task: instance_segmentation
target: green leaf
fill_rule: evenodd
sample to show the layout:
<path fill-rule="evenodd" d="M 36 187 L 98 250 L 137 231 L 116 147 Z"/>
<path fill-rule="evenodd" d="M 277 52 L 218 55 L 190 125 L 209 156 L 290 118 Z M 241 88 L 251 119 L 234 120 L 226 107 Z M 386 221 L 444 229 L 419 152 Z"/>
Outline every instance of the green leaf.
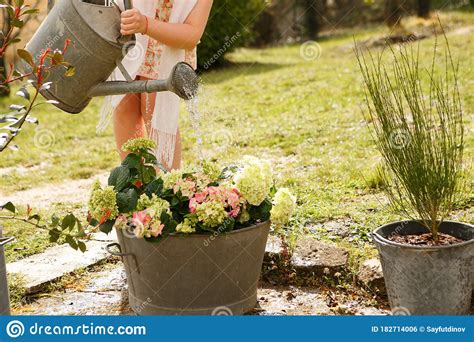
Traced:
<path fill-rule="evenodd" d="M 108 234 L 111 232 L 115 224 L 115 220 L 109 220 L 102 224 L 101 224 L 99 228 L 103 233 Z"/>
<path fill-rule="evenodd" d="M 24 98 L 29 101 L 30 99 L 30 95 L 27 89 L 25 88 L 21 88 L 16 92 L 16 96 L 17 95 Z"/>
<path fill-rule="evenodd" d="M 155 165 L 157 161 L 157 159 L 155 155 L 151 153 L 147 152 L 143 152 L 142 155 L 145 161 L 145 163 Z"/>
<path fill-rule="evenodd" d="M 151 199 L 152 195 L 153 194 L 160 195 L 163 189 L 163 181 L 160 177 L 159 179 L 156 179 L 147 185 L 145 189 L 145 192 Z"/>
<path fill-rule="evenodd" d="M 23 12 L 24 15 L 28 15 L 35 14 L 39 13 L 39 9 L 33 8 L 32 9 L 28 9 Z"/>
<path fill-rule="evenodd" d="M 154 167 L 152 166 L 147 166 L 143 168 L 142 177 L 143 180 L 145 184 L 147 184 L 153 181 L 156 177 L 156 171 Z"/>
<path fill-rule="evenodd" d="M 178 206 L 180 204 L 180 200 L 179 199 L 178 194 L 175 196 L 173 196 L 170 203 L 172 207 Z"/>
<path fill-rule="evenodd" d="M 69 246 L 75 250 L 79 249 L 78 248 L 78 245 L 76 241 L 71 235 L 67 235 L 65 241 L 66 239 L 66 241 L 69 245 Z"/>
<path fill-rule="evenodd" d="M 51 220 L 50 227 L 57 227 L 59 225 L 60 219 L 55 215 L 57 214 L 53 214 L 51 217 Z"/>
<path fill-rule="evenodd" d="M 87 248 L 86 244 L 82 241 L 77 241 L 77 244 L 80 251 L 84 253 L 87 249 Z"/>
<path fill-rule="evenodd" d="M 60 236 L 60 232 L 56 229 L 53 229 L 49 231 L 49 238 L 50 242 L 55 243 L 57 242 Z"/>
<path fill-rule="evenodd" d="M 29 51 L 28 51 L 24 49 L 18 49 L 17 52 L 18 56 L 30 65 L 33 66 L 34 64 L 33 58 Z"/>
<path fill-rule="evenodd" d="M 134 211 L 136 209 L 138 201 L 138 194 L 135 189 L 132 188 L 125 191 L 117 193 L 116 197 L 117 203 L 118 208 L 121 213 L 126 213 Z"/>
<path fill-rule="evenodd" d="M 64 61 L 64 57 L 62 53 L 59 51 L 55 51 L 52 58 L 53 64 L 60 64 Z"/>
<path fill-rule="evenodd" d="M 61 228 L 64 230 L 70 229 L 74 228 L 77 219 L 76 218 L 73 214 L 67 214 L 63 219 L 61 224 Z"/>
<path fill-rule="evenodd" d="M 24 25 L 24 21 L 22 20 L 16 19 L 14 19 L 10 21 L 10 23 L 13 27 L 22 28 Z"/>
<path fill-rule="evenodd" d="M 0 208 L 1 210 L 5 209 L 15 214 L 16 213 L 16 209 L 15 205 L 11 202 L 7 202 L 7 203 L 1 206 Z"/>
<path fill-rule="evenodd" d="M 128 167 L 129 169 L 132 168 L 137 168 L 140 166 L 141 162 L 141 157 L 138 155 L 133 153 L 129 153 L 126 158 L 123 160 L 122 165 Z"/>
<path fill-rule="evenodd" d="M 67 77 L 71 77 L 75 75 L 76 71 L 75 67 L 71 65 L 69 67 L 68 65 L 64 74 Z"/>
<path fill-rule="evenodd" d="M 267 198 L 258 206 L 250 206 L 248 210 L 251 218 L 255 220 L 266 221 L 270 219 L 270 212 L 272 208 L 272 204 L 270 200 Z"/>
<path fill-rule="evenodd" d="M 113 170 L 109 177 L 108 182 L 109 185 L 114 186 L 115 192 L 119 192 L 131 184 L 130 183 L 131 178 L 130 175 L 130 171 L 127 167 L 123 166 L 119 166 Z"/>
<path fill-rule="evenodd" d="M 30 221 L 34 220 L 39 221 L 40 221 L 41 218 L 40 217 L 38 214 L 35 214 L 28 217 L 29 222 Z"/>

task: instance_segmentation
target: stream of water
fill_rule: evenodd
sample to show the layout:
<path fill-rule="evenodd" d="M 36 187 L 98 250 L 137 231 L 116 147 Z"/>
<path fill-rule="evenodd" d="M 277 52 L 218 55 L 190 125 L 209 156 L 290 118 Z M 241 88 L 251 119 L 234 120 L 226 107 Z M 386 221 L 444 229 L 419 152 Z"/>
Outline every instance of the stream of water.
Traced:
<path fill-rule="evenodd" d="M 201 129 L 201 116 L 199 110 L 199 99 L 197 95 L 191 99 L 185 101 L 187 111 L 188 111 L 190 118 L 191 125 L 193 129 L 196 142 L 196 147 L 197 155 L 201 164 L 204 159 L 203 150 L 203 141 Z"/>

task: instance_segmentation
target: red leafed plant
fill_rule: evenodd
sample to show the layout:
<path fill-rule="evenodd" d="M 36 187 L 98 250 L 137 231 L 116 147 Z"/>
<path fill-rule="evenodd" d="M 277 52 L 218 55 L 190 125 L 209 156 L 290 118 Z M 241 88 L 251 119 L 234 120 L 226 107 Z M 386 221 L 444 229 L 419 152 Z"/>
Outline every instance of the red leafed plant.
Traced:
<path fill-rule="evenodd" d="M 44 103 L 52 103 L 52 101 L 39 102 L 40 91 L 51 86 L 47 79 L 50 72 L 53 68 L 64 68 L 65 76 L 74 76 L 74 67 L 64 60 L 64 54 L 68 48 L 70 41 L 66 40 L 65 46 L 60 50 L 45 49 L 36 62 L 29 52 L 23 49 L 18 49 L 16 53 L 28 67 L 27 73 L 16 69 L 14 65 L 10 64 L 8 70 L 1 70 L 0 88 L 4 88 L 15 82 L 26 81 L 15 94 L 26 100 L 26 104 L 10 104 L 10 113 L 0 114 L 0 153 L 8 147 L 15 150 L 19 147 L 11 143 L 20 132 L 24 122 L 38 124 L 38 120 L 31 117 L 33 109 Z M 86 245 L 82 240 L 89 238 L 92 232 L 86 232 L 77 218 L 71 213 L 61 218 L 54 215 L 45 222 L 33 211 L 31 207 L 27 206 L 25 215 L 20 216 L 16 207 L 13 203 L 9 202 L 0 206 L 0 220 L 9 220 L 27 223 L 39 229 L 48 231 L 51 242 L 65 242 L 75 249 L 86 250 Z M 39 11 L 24 4 L 24 0 L 0 0 L 0 8 L 7 12 L 9 21 L 7 33 L 0 32 L 0 60 L 4 57 L 8 47 L 20 41 L 17 37 L 19 32 L 23 27 L 28 18 Z"/>
<path fill-rule="evenodd" d="M 19 70 L 12 64 L 10 64 L 8 70 L 3 70 L 2 77 L 0 80 L 0 87 L 5 87 L 15 82 L 20 81 L 29 80 L 19 88 L 16 94 L 26 100 L 27 104 L 13 104 L 10 106 L 11 112 L 0 115 L 0 152 L 4 151 L 7 147 L 18 150 L 18 146 L 10 144 L 19 133 L 24 123 L 29 122 L 34 124 L 38 124 L 38 120 L 29 116 L 34 108 L 43 103 L 51 103 L 52 101 L 38 103 L 38 96 L 40 91 L 51 86 L 51 82 L 47 82 L 48 74 L 52 68 L 60 67 L 64 68 L 66 76 L 72 76 L 74 73 L 74 68 L 64 60 L 64 54 L 68 47 L 70 41 L 67 41 L 62 51 L 58 50 L 45 49 L 38 61 L 35 61 L 29 52 L 23 49 L 17 49 L 17 54 L 25 63 L 29 65 L 29 71 L 25 73 Z M 15 38 L 15 30 L 21 30 L 25 22 L 25 17 L 35 14 L 38 10 L 29 6 L 24 4 L 24 0 L 14 0 L 6 2 L 2 1 L 0 8 L 7 11 L 10 23 L 8 32 L 2 34 L 0 50 L 0 58 L 3 58 L 7 49 L 11 44 L 20 42 L 19 38 Z M 30 94 L 29 88 L 34 88 Z"/>

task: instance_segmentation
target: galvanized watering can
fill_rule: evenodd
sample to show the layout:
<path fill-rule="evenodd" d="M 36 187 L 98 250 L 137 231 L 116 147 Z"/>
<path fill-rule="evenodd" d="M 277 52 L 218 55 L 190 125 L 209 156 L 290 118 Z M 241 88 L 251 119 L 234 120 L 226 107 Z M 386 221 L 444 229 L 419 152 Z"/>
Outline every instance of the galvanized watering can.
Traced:
<path fill-rule="evenodd" d="M 144 80 L 136 81 L 131 79 L 121 62 L 129 51 L 135 46 L 135 36 L 120 36 L 120 10 L 112 1 L 102 0 L 61 0 L 53 8 L 26 47 L 37 62 L 46 48 L 63 50 L 67 38 L 71 40 L 71 44 L 65 55 L 65 59 L 75 67 L 76 71 L 73 77 L 64 77 L 64 71 L 59 68 L 52 69 L 49 79 L 52 83 L 51 88 L 41 90 L 41 94 L 49 100 L 57 101 L 56 106 L 64 111 L 75 114 L 84 110 L 93 97 L 134 93 L 170 91 L 185 99 L 190 99 L 197 93 L 198 85 L 197 75 L 187 63 L 180 63 L 175 66 L 168 80 Z M 106 81 L 117 66 L 127 81 Z M 130 9 L 132 5 L 130 0 L 124 2 L 126 9 Z"/>

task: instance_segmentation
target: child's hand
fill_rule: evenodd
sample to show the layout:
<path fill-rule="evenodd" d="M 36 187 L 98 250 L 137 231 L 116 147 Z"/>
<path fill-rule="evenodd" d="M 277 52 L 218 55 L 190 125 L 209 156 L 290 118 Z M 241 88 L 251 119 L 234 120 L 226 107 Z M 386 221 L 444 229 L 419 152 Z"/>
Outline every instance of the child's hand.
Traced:
<path fill-rule="evenodd" d="M 141 14 L 140 10 L 135 9 L 127 10 L 121 13 L 121 35 L 130 35 L 138 33 L 144 34 L 147 30 L 147 20 L 145 16 Z"/>

